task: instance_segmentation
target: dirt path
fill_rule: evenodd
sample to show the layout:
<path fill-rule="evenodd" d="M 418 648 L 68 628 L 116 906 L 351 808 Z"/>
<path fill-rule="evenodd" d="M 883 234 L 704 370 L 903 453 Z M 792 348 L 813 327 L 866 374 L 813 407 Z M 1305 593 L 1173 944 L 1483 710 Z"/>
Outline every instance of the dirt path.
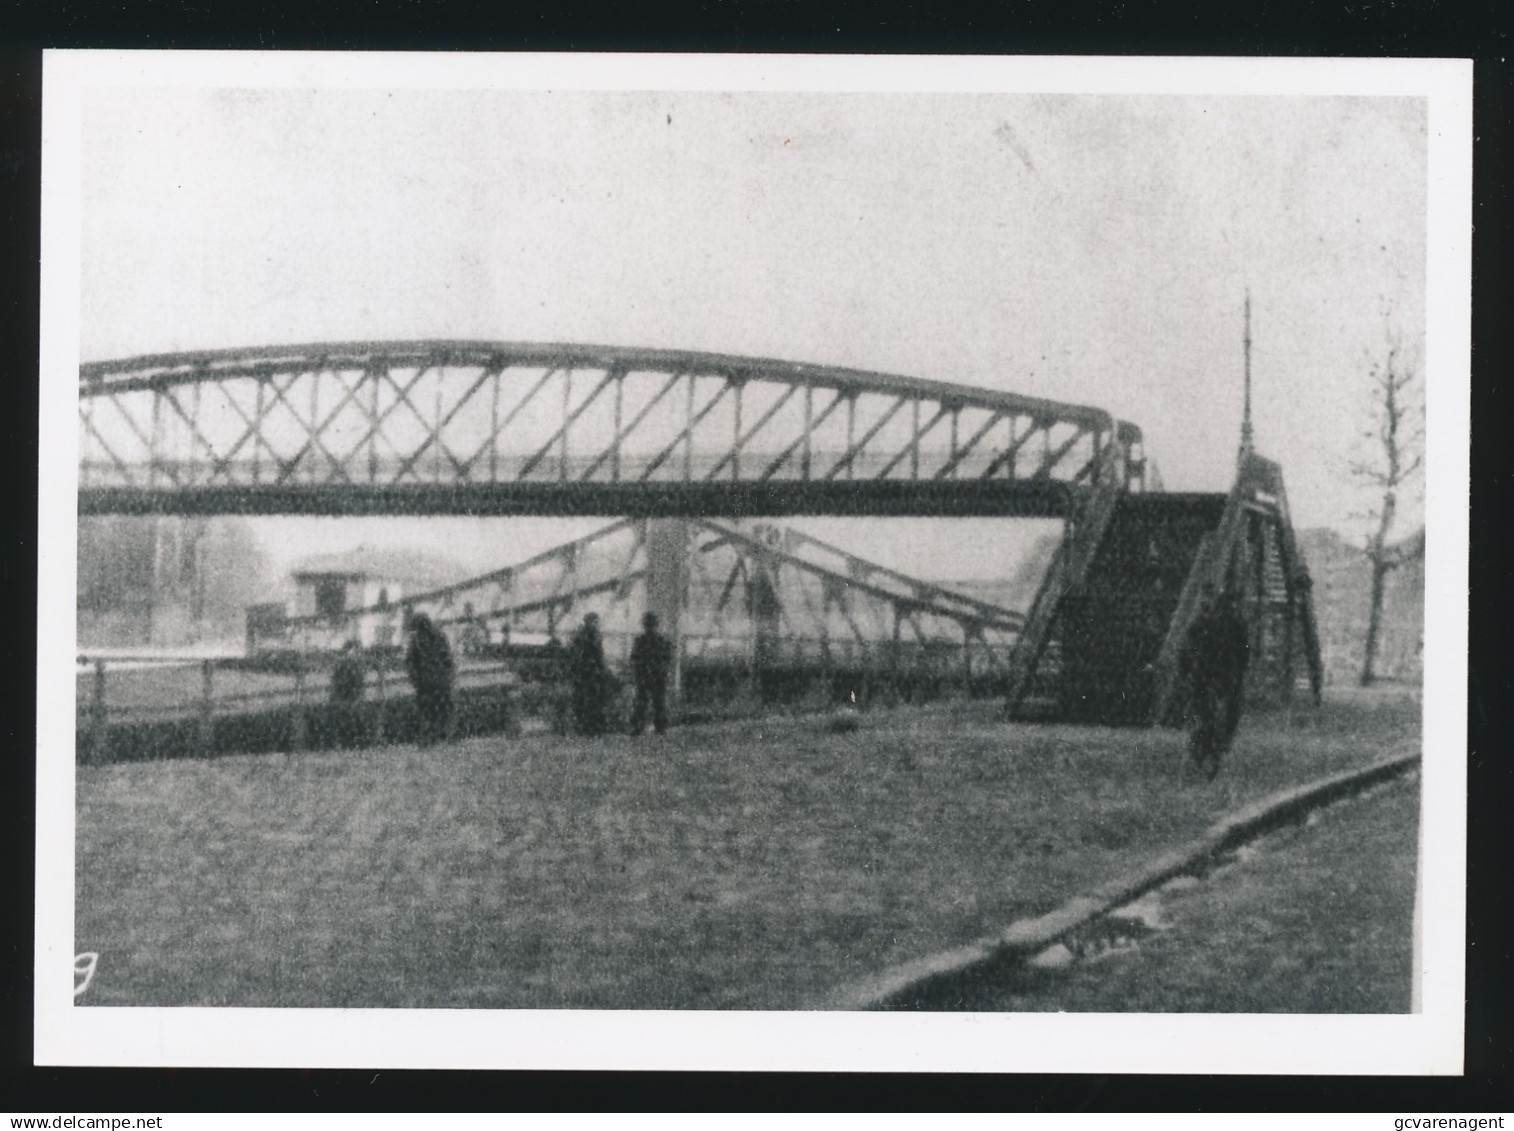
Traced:
<path fill-rule="evenodd" d="M 1288 1012 L 1375 1013 L 1404 1012 L 1410 1008 L 1413 895 L 1419 803 L 1417 773 L 1315 812 L 1305 824 L 1286 827 L 1251 843 L 1203 877 L 1178 879 L 1065 946 L 1054 947 L 1029 964 L 990 983 L 959 988 L 924 1007 L 1006 1011 L 1126 1012 Z"/>

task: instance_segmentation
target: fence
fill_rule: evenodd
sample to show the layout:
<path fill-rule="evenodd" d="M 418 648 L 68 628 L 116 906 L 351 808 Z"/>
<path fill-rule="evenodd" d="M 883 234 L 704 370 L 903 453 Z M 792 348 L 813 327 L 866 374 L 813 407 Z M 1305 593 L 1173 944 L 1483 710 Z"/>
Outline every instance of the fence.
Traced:
<path fill-rule="evenodd" d="M 83 764 L 174 757 L 205 757 L 232 752 L 253 753 L 367 745 L 413 738 L 417 732 L 414 698 L 402 667 L 378 662 L 366 667 L 362 699 L 350 705 L 330 702 L 331 669 L 314 663 L 290 665 L 281 671 L 241 660 L 202 660 L 189 665 L 118 656 L 110 660 L 96 658 L 80 680 L 77 708 L 77 757 Z M 456 732 L 460 735 L 514 730 L 523 710 L 532 711 L 549 688 L 522 688 L 507 663 L 464 664 L 459 670 L 454 700 Z"/>
<path fill-rule="evenodd" d="M 351 705 L 330 701 L 334 655 L 326 653 L 173 661 L 150 655 L 94 658 L 78 676 L 76 758 L 85 764 L 169 758 L 358 747 L 411 740 L 419 734 L 414 698 L 397 648 L 366 654 L 363 695 Z M 984 697 L 1002 694 L 1003 648 L 974 643 L 970 650 L 892 644 L 782 640 L 758 654 L 747 640 L 686 638 L 681 710 L 687 719 L 735 716 L 780 703 L 791 706 L 929 700 L 949 694 Z M 463 660 L 458 670 L 454 696 L 454 736 L 517 732 L 530 724 L 565 731 L 568 697 L 561 673 L 540 649 L 522 649 L 527 656 Z M 614 712 L 628 713 L 630 690 L 624 679 Z M 623 651 L 620 641 L 607 641 L 613 667 Z"/>

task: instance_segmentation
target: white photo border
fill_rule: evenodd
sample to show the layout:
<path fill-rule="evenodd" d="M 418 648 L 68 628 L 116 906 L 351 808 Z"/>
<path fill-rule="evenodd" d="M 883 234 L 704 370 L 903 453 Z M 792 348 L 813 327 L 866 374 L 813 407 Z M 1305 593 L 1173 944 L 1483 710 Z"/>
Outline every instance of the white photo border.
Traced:
<path fill-rule="evenodd" d="M 58 51 L 44 55 L 39 501 L 37 857 L 35 1060 L 44 1065 L 258 1067 L 1315 1074 L 1453 1074 L 1462 1071 L 1464 988 L 1468 478 L 1470 393 L 1471 61 L 1462 60 L 1008 57 L 541 55 Z M 77 501 L 77 381 L 80 334 L 81 101 L 90 87 L 179 87 L 780 91 L 1414 96 L 1428 100 L 1427 530 L 1423 796 L 1418 1013 L 1394 1016 L 828 1013 L 113 1008 L 73 1006 L 74 668 Z"/>

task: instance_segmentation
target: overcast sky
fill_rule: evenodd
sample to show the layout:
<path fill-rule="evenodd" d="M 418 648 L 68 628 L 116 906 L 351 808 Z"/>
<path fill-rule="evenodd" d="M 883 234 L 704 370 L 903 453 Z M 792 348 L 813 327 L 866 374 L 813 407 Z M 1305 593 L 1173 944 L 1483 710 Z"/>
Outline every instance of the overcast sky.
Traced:
<path fill-rule="evenodd" d="M 875 369 L 1097 405 L 1140 425 L 1167 488 L 1222 491 L 1229 487 L 1242 412 L 1242 295 L 1252 293 L 1256 445 L 1283 465 L 1297 526 L 1347 526 L 1362 502 L 1342 476 L 1363 422 L 1365 372 L 1394 337 L 1419 361 L 1425 321 L 1426 117 L 1422 100 L 1385 98 L 1036 96 L 126 89 L 86 92 L 83 122 L 82 358 L 92 360 L 171 350 L 355 339 L 467 338 L 569 341 L 712 350 Z M 260 522 L 275 557 L 369 541 L 446 541 L 469 565 L 497 562 L 497 523 Z M 899 565 L 940 545 L 924 527 L 901 542 Z"/>

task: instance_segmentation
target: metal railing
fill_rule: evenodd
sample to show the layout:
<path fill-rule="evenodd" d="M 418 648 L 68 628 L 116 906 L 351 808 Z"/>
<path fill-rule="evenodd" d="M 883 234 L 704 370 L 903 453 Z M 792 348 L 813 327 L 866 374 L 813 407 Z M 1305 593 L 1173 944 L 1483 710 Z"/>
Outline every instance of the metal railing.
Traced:
<path fill-rule="evenodd" d="M 287 714 L 290 720 L 290 745 L 297 750 L 305 744 L 308 711 L 331 703 L 331 670 L 307 660 L 283 672 L 256 667 L 241 659 L 202 659 L 194 662 L 158 661 L 146 652 L 140 656 L 91 657 L 78 678 L 89 681 L 76 698 L 81 757 L 88 762 L 107 761 L 112 726 L 195 722 L 198 734 L 196 745 L 206 755 L 216 752 L 215 729 L 217 721 L 229 716 Z M 382 742 L 385 705 L 413 697 L 402 664 L 365 663 L 363 694 L 357 702 L 377 705 L 378 739 Z M 458 690 L 514 686 L 514 666 L 504 662 L 460 664 L 456 684 Z M 254 690 L 225 691 L 225 680 L 239 677 L 245 682 L 268 685 Z M 152 673 L 170 678 L 157 680 L 159 687 L 141 686 Z M 111 680 L 111 664 L 131 666 Z"/>
<path fill-rule="evenodd" d="M 391 651 L 365 657 L 362 697 L 350 704 L 332 703 L 332 655 L 296 656 L 283 670 L 238 657 L 175 661 L 150 653 L 81 657 L 76 708 L 79 759 L 86 763 L 108 762 L 121 728 L 192 727 L 192 736 L 175 739 L 175 748 L 204 757 L 227 751 L 217 736 L 221 722 L 251 717 L 280 723 L 278 747 L 297 752 L 310 746 L 312 720 L 333 707 L 368 711 L 364 745 L 385 742 L 391 710 L 414 699 L 400 653 Z M 716 698 L 731 684 L 752 687 L 779 682 L 823 698 L 834 695 L 841 684 L 892 688 L 900 698 L 993 694 L 1007 673 L 1013 646 L 972 641 L 950 645 L 941 642 L 792 638 L 759 642 L 755 636 L 691 634 L 684 637 L 684 681 Z M 523 658 L 459 659 L 454 686 L 460 699 L 496 690 L 512 725 L 561 726 L 566 673 L 549 671 L 541 649 Z M 606 634 L 605 653 L 623 688 L 628 688 L 631 634 Z M 721 703 L 703 703 L 697 692 L 683 705 L 704 714 Z"/>

